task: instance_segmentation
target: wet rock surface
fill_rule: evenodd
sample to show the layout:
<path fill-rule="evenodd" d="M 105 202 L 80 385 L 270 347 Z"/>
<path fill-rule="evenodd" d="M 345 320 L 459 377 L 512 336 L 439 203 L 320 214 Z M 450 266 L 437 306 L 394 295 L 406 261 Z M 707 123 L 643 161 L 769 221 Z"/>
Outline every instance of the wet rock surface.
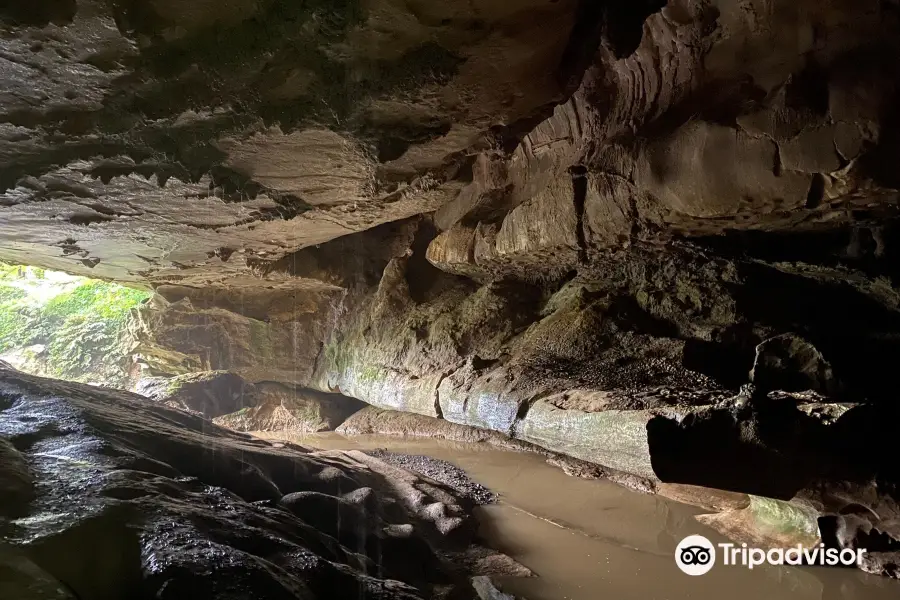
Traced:
<path fill-rule="evenodd" d="M 0 258 L 155 288 L 157 294 L 132 323 L 135 361 L 144 377 L 176 377 L 223 370 L 254 386 L 276 385 L 350 397 L 383 411 L 401 411 L 541 446 L 654 487 L 660 482 L 712 486 L 786 501 L 807 494 L 823 518 L 850 506 L 887 503 L 900 479 L 890 459 L 897 426 L 895 366 L 900 360 L 898 71 L 900 16 L 896 1 L 613 2 L 516 0 L 509 2 L 289 2 L 175 3 L 74 1 L 0 7 Z M 244 406 L 227 390 L 215 397 L 181 404 L 237 428 L 331 428 L 346 415 L 319 401 L 271 399 Z M 345 429 L 409 431 L 420 426 L 364 410 Z M 867 533 L 866 525 L 844 520 L 833 537 L 846 544 Z M 14 468 L 5 474 L 27 498 L 27 472 Z M 846 486 L 852 490 L 832 504 L 818 486 Z M 874 481 L 880 491 L 871 499 L 862 489 Z"/>
<path fill-rule="evenodd" d="M 483 486 L 472 481 L 463 470 L 445 461 L 421 455 L 413 455 L 397 453 L 384 450 L 368 451 L 368 454 L 391 464 L 413 472 L 421 474 L 447 485 L 463 496 L 467 497 L 477 504 L 482 505 L 494 502 L 497 498 L 492 492 Z"/>
<path fill-rule="evenodd" d="M 141 596 L 161 598 L 326 598 L 345 597 L 402 598 L 469 597 L 472 592 L 461 558 L 471 545 L 470 501 L 445 485 L 400 471 L 398 481 L 385 476 L 394 468 L 360 453 L 315 453 L 298 446 L 268 443 L 217 427 L 193 415 L 150 403 L 135 395 L 36 378 L 4 369 L 0 374 L 0 430 L 3 456 L 2 557 L 3 587 L 9 597 L 30 598 L 42 589 L 54 592 L 44 597 L 92 599 Z"/>

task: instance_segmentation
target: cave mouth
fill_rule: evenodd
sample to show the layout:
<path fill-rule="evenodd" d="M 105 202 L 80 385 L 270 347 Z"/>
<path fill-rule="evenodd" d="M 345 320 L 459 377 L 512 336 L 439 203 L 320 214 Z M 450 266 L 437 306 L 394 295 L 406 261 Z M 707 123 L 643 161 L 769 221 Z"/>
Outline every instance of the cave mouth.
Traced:
<path fill-rule="evenodd" d="M 663 597 L 680 600 L 732 595 L 796 600 L 898 597 L 900 581 L 900 410 L 894 378 L 900 347 L 900 0 L 723 2 L 704 0 L 197 0 L 0 0 L 0 262 L 0 334 L 0 598 L 8 575 L 59 600 L 219 598 L 437 600 Z M 711 578 L 680 577 L 676 550 L 687 533 L 760 546 L 872 551 L 858 570 L 719 572 Z"/>
<path fill-rule="evenodd" d="M 152 293 L 117 284 L 41 268 L 0 262 L 0 359 L 24 372 L 60 379 L 126 389 L 132 388 L 134 375 L 127 332 L 133 309 L 150 299 Z"/>

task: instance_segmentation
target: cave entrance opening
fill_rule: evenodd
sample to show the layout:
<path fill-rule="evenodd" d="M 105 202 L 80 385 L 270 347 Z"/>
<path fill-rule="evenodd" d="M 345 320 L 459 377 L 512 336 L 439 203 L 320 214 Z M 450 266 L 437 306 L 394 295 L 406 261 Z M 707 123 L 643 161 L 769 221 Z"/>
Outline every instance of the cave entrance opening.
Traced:
<path fill-rule="evenodd" d="M 0 262 L 0 359 L 22 371 L 36 375 L 119 388 L 130 388 L 133 372 L 127 330 L 133 309 L 150 298 L 150 292 L 103 281 L 35 267 Z"/>

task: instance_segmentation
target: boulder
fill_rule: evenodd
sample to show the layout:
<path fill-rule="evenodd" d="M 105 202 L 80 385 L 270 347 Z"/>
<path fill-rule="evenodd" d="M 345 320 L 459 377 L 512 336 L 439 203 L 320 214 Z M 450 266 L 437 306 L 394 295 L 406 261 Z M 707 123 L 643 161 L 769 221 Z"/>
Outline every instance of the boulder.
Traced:
<path fill-rule="evenodd" d="M 210 419 L 238 411 L 246 407 L 256 406 L 258 400 L 256 387 L 239 376 L 227 371 L 209 371 L 166 378 L 145 378 L 136 385 L 136 392 L 167 405 L 200 415 Z"/>
<path fill-rule="evenodd" d="M 215 423 L 238 431 L 273 431 L 302 434 L 334 430 L 349 417 L 367 405 L 362 402 L 340 394 L 329 394 L 307 389 L 300 389 L 271 382 L 263 382 L 254 386 L 256 406 L 247 406 L 235 412 L 212 419 Z"/>
<path fill-rule="evenodd" d="M 411 437 L 422 437 L 469 443 L 485 443 L 504 448 L 523 450 L 527 451 L 536 449 L 530 445 L 511 438 L 496 431 L 452 422 L 445 419 L 426 416 L 407 412 L 387 410 L 372 406 L 368 406 L 351 416 L 337 428 L 337 432 L 343 435 L 360 435 L 375 434 Z"/>
<path fill-rule="evenodd" d="M 756 347 L 756 355 L 750 379 L 757 387 L 767 391 L 774 390 L 782 390 L 790 392 L 799 392 L 811 390 L 825 394 L 832 394 L 837 391 L 838 386 L 830 365 L 823 356 L 811 343 L 792 333 L 786 333 L 765 340 Z"/>
<path fill-rule="evenodd" d="M 166 377 L 208 371 L 230 371 L 250 382 L 273 381 L 303 385 L 309 379 L 318 351 L 317 340 L 321 340 L 326 319 L 327 300 L 316 296 L 303 303 L 303 310 L 283 316 L 286 320 L 253 317 L 222 308 L 195 306 L 187 295 L 171 303 L 158 294 L 151 302 L 138 308 L 131 323 L 130 335 L 133 340 L 132 352 L 145 377 Z M 222 302 L 239 303 L 239 295 L 222 294 Z"/>
<path fill-rule="evenodd" d="M 647 435 L 647 423 L 654 415 L 649 411 L 627 411 L 613 410 L 597 412 L 588 412 L 560 409 L 545 401 L 539 401 L 530 408 L 523 419 L 516 426 L 516 437 L 548 449 L 614 469 L 653 479 L 657 478 L 652 467 Z"/>

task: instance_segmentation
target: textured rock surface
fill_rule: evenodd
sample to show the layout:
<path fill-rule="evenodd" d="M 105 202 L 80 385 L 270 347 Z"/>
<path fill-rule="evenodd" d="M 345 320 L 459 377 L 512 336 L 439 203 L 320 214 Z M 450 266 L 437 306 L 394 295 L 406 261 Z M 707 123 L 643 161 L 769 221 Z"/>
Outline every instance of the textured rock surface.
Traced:
<path fill-rule="evenodd" d="M 239 431 L 283 431 L 287 433 L 312 433 L 333 430 L 366 405 L 359 400 L 338 394 L 328 394 L 307 389 L 300 389 L 272 382 L 266 382 L 254 385 L 255 405 L 214 419 L 214 423 Z"/>
<path fill-rule="evenodd" d="M 3 248 L 3 258 L 38 261 L 62 269 L 138 283 L 255 285 L 255 271 L 294 250 L 442 207 L 465 186 L 468 153 L 500 144 L 506 129 L 537 118 L 560 99 L 589 52 L 572 33 L 579 7 L 575 0 L 494 2 L 473 8 L 466 2 L 318 2 L 301 6 L 286 0 L 190 5 L 75 0 L 36 8 L 20 2 L 2 10 L 3 94 L 0 98 L 1 213 L 15 234 Z M 573 68 L 559 67 L 564 58 L 574 59 Z M 639 21 L 627 25 L 639 32 Z"/>
<path fill-rule="evenodd" d="M 256 405 L 257 401 L 255 385 L 249 384 L 239 376 L 227 371 L 211 371 L 178 376 L 170 378 L 146 378 L 140 381 L 135 391 L 155 401 L 210 419 L 248 407 Z"/>
<path fill-rule="evenodd" d="M 485 443 L 507 448 L 530 451 L 535 449 L 529 445 L 519 442 L 492 430 L 462 425 L 445 420 L 406 412 L 386 410 L 371 406 L 367 406 L 346 419 L 337 429 L 338 433 L 345 435 L 357 435 L 378 434 L 411 437 L 425 437 L 462 442 Z"/>
<path fill-rule="evenodd" d="M 790 334 L 783 334 L 763 341 L 757 348 L 754 366 L 749 378 L 755 385 L 765 389 L 780 389 L 788 391 L 799 391 L 812 390 L 826 394 L 837 392 L 837 387 L 831 367 L 818 350 L 814 346 L 802 339 Z"/>
<path fill-rule="evenodd" d="M 75 0 L 40 9 L 18 2 L 1 14 L 4 94 L 0 99 L 0 164 L 3 168 L 2 212 L 9 236 L 2 257 L 141 284 L 254 287 L 260 275 L 275 287 L 324 286 L 315 276 L 298 282 L 269 267 L 294 251 L 432 210 L 443 236 L 430 255 L 457 272 L 560 273 L 579 264 L 592 251 L 663 235 L 790 227 L 817 230 L 894 215 L 896 202 L 891 169 L 897 14 L 892 2 L 771 2 L 762 7 L 739 2 L 550 3 L 522 0 L 471 7 L 463 2 L 403 4 L 389 0 L 296 6 L 282 0 L 185 7 L 147 2 L 115 3 Z"/>
<path fill-rule="evenodd" d="M 323 335 L 323 321 L 305 312 L 291 320 L 258 319 L 220 308 L 195 308 L 188 297 L 169 304 L 162 296 L 156 296 L 152 304 L 138 311 L 138 317 L 134 324 L 134 356 L 145 374 L 151 376 L 194 373 L 200 371 L 230 371 L 251 382 L 266 381 L 301 383 L 309 379 L 318 349 L 314 341 Z"/>
<path fill-rule="evenodd" d="M 797 502 L 790 502 L 749 495 L 745 506 L 727 509 L 720 513 L 697 516 L 699 521 L 716 529 L 731 539 L 755 547 L 779 547 L 786 548 L 800 544 L 806 547 L 812 547 L 820 543 L 820 537 L 817 511 L 808 505 Z"/>
<path fill-rule="evenodd" d="M 517 437 L 549 449 L 565 453 L 578 458 L 648 478 L 657 478 L 651 464 L 650 449 L 647 440 L 647 423 L 653 415 L 646 411 L 630 411 L 608 410 L 596 412 L 569 411 L 560 409 L 542 400 L 531 407 L 516 428 Z"/>
<path fill-rule="evenodd" d="M 157 402 L 205 417 L 223 426 L 239 431 L 266 431 L 281 430 L 298 433 L 307 433 L 333 430 L 365 405 L 358 400 L 338 394 L 328 394 L 285 384 L 267 381 L 254 384 L 229 371 L 212 371 L 181 375 L 169 378 L 155 377 L 144 378 L 138 384 L 135 391 Z"/>
<path fill-rule="evenodd" d="M 193 415 L 150 404 L 135 395 L 31 377 L 4 369 L 0 374 L 0 442 L 3 484 L 3 588 L 9 597 L 26 598 L 40 588 L 55 592 L 44 597 L 70 598 L 66 590 L 84 600 L 130 596 L 218 598 L 245 590 L 271 598 L 323 598 L 367 596 L 389 599 L 435 598 L 472 591 L 461 561 L 475 531 L 467 512 L 473 505 L 444 485 L 397 469 L 360 452 L 312 453 L 302 447 L 264 442 L 217 427 Z M 29 476 L 36 483 L 33 497 L 27 492 Z M 27 472 L 17 472 L 19 463 L 28 465 Z M 334 516 L 339 509 L 345 527 Z"/>
<path fill-rule="evenodd" d="M 378 407 L 490 430 L 648 479 L 713 486 L 786 500 L 821 481 L 878 482 L 885 496 L 899 480 L 887 440 L 895 439 L 895 366 L 900 361 L 898 72 L 900 13 L 897 3 L 878 0 L 634 1 L 374 2 L 236 2 L 220 5 L 77 0 L 32 6 L 18 1 L 0 12 L 0 257 L 154 287 L 159 292 L 134 325 L 135 357 L 148 377 L 218 370 L 233 372 L 252 384 L 271 382 L 343 394 Z M 369 411 L 365 425 L 397 425 Z"/>
<path fill-rule="evenodd" d="M 496 495 L 484 486 L 472 481 L 463 470 L 446 461 L 421 455 L 413 455 L 377 450 L 368 452 L 368 454 L 388 463 L 412 472 L 421 474 L 447 485 L 454 489 L 457 493 L 470 499 L 480 505 L 496 502 Z"/>

